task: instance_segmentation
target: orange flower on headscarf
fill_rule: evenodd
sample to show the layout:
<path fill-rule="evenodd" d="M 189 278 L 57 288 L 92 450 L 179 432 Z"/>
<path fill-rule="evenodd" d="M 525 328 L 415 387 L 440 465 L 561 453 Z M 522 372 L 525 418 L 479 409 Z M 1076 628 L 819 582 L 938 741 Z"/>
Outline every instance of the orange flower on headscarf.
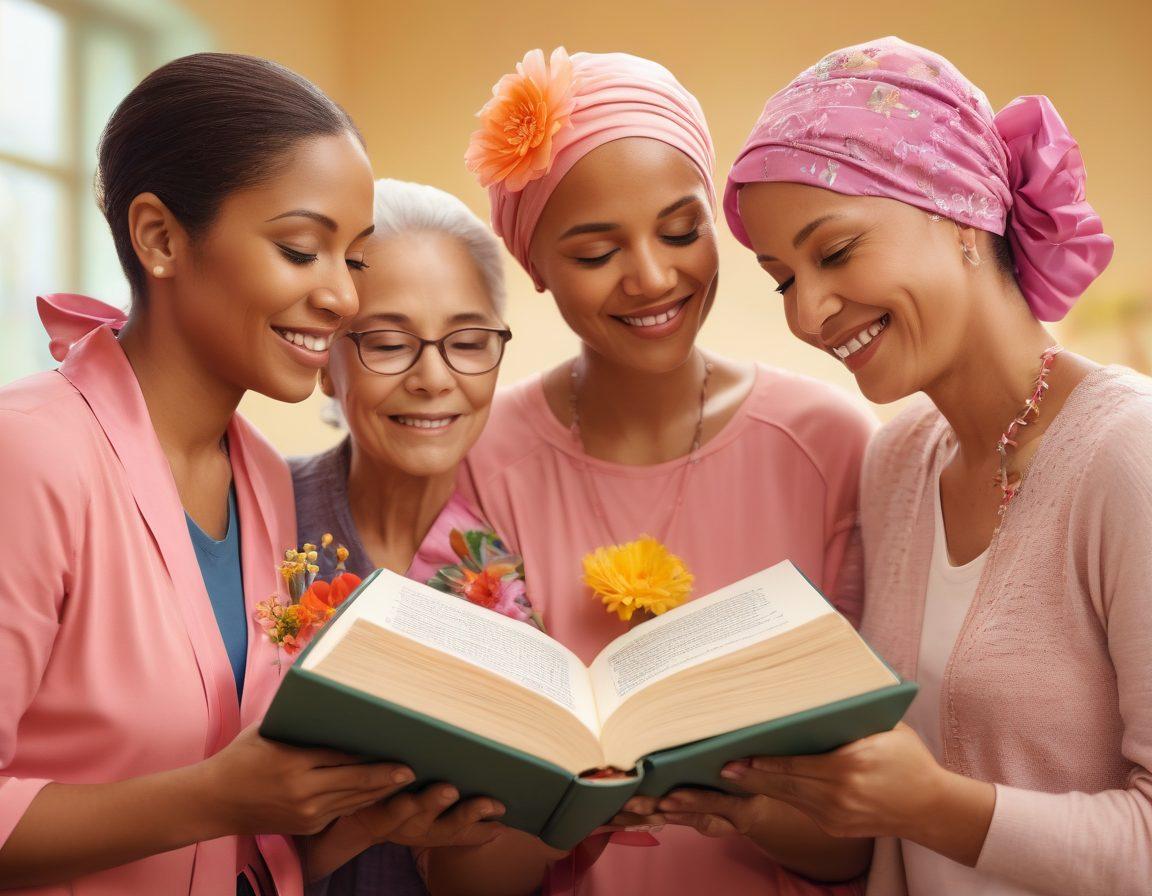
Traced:
<path fill-rule="evenodd" d="M 572 63 L 565 49 L 561 47 L 554 50 L 547 62 L 541 49 L 531 50 L 516 67 L 516 72 L 502 77 L 493 89 L 493 97 L 480 111 L 481 128 L 472 134 L 465 158 L 468 169 L 476 174 L 483 188 L 502 181 L 505 189 L 515 192 L 548 173 L 553 162 L 553 137 L 563 128 L 571 125 L 571 115 L 575 107 L 575 77 Z"/>

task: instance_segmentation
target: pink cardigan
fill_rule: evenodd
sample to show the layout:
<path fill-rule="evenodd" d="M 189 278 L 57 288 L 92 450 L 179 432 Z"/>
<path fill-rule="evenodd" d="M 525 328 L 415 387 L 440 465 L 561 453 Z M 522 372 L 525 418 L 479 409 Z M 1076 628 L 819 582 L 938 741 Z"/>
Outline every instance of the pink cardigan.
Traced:
<path fill-rule="evenodd" d="M 281 675 L 274 646 L 251 621 L 243 701 L 238 705 L 233 675 L 189 537 L 180 499 L 131 367 L 109 327 L 101 326 L 75 343 L 59 371 L 37 374 L 0 389 L 0 467 L 4 472 L 0 538 L 6 556 L 0 568 L 0 838 L 2 846 L 40 789 L 50 782 L 87 783 L 109 782 L 184 766 L 211 756 L 262 716 Z M 301 871 L 290 840 L 279 836 L 227 837 L 182 848 L 55 886 L 27 889 L 23 893 L 99 896 L 134 894 L 214 896 L 236 892 L 236 876 L 260 850 L 281 896 L 302 894 Z M 294 511 L 288 470 L 274 450 L 243 420 L 234 416 L 228 432 L 241 527 L 243 580 L 249 610 L 279 589 L 274 558 L 295 540 Z"/>
<path fill-rule="evenodd" d="M 1044 436 L 1023 486 L 992 545 L 973 603 L 959 635 L 942 683 L 940 721 L 945 765 L 956 772 L 997 784 L 997 806 L 977 867 L 987 873 L 1039 893 L 1144 896 L 1152 892 L 1152 568 L 1152 381 L 1125 368 L 1095 370 L 1076 388 Z M 932 468 L 951 431 L 934 407 L 920 403 L 883 428 L 869 449 L 863 474 L 861 502 L 866 564 L 865 638 L 904 676 L 915 678 L 927 574 L 933 543 Z M 899 843 L 878 841 L 867 892 L 884 896 L 905 892 Z"/>

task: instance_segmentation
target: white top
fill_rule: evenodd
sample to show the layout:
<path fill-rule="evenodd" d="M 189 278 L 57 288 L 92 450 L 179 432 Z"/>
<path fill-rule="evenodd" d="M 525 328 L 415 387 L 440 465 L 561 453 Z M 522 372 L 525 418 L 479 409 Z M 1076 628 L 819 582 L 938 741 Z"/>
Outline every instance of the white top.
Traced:
<path fill-rule="evenodd" d="M 987 551 L 962 566 L 952 566 L 948 553 L 940 497 L 938 469 L 935 493 L 935 536 L 926 592 L 916 680 L 920 688 L 905 720 L 920 736 L 939 762 L 942 757 L 942 740 L 940 722 L 941 685 L 949 659 L 975 594 L 987 557 Z M 909 896 L 1031 896 L 1035 891 L 1021 889 L 961 864 L 910 841 L 904 839 L 901 843 Z"/>

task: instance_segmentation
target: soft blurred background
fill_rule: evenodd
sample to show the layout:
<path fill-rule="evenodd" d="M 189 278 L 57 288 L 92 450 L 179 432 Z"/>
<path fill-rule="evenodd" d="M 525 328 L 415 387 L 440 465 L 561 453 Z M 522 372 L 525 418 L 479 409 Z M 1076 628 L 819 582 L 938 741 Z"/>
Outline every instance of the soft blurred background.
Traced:
<path fill-rule="evenodd" d="M 486 199 L 462 165 L 463 149 L 491 85 L 530 48 L 633 52 L 662 62 L 699 97 L 709 117 L 718 153 L 719 182 L 769 94 L 831 49 L 892 33 L 945 54 L 985 90 L 996 109 L 1021 93 L 1049 94 L 1079 141 L 1090 172 L 1088 194 L 1117 244 L 1116 260 L 1057 331 L 1062 342 L 1095 358 L 1152 372 L 1152 253 L 1145 247 L 1152 199 L 1151 4 L 1146 0 L 1005 3 L 1000 0 L 774 2 L 770 0 L 595 0 L 549 5 L 514 0 L 402 2 L 375 0 L 0 0 L 0 384 L 52 364 L 33 304 L 37 292 L 81 291 L 124 306 L 128 296 L 104 222 L 94 207 L 91 190 L 96 138 L 113 106 L 149 70 L 176 56 L 205 49 L 250 53 L 277 60 L 310 78 L 350 112 L 366 136 L 377 174 L 425 182 L 455 192 L 486 218 Z M 703 335 L 704 344 L 729 356 L 771 362 L 834 382 L 855 394 L 852 379 L 836 362 L 794 341 L 785 328 L 777 297 L 750 255 L 723 231 L 721 296 Z M 537 295 L 521 270 L 509 262 L 511 343 L 501 376 L 506 384 L 550 365 L 572 352 L 575 344 L 546 296 Z M 249 395 L 243 409 L 286 454 L 319 450 L 338 436 L 319 421 L 319 395 L 291 407 Z"/>

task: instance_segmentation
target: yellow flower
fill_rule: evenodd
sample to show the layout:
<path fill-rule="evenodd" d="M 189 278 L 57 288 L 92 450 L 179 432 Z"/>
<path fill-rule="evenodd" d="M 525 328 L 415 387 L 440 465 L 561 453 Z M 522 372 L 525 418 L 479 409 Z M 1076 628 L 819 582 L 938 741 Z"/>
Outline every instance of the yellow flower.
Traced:
<path fill-rule="evenodd" d="M 659 615 L 683 603 L 691 594 L 694 578 L 680 558 L 672 554 L 656 539 L 646 535 L 635 541 L 622 545 L 602 547 L 584 557 L 584 580 L 603 603 L 609 613 L 615 612 L 621 620 L 628 621 L 638 608 Z"/>

